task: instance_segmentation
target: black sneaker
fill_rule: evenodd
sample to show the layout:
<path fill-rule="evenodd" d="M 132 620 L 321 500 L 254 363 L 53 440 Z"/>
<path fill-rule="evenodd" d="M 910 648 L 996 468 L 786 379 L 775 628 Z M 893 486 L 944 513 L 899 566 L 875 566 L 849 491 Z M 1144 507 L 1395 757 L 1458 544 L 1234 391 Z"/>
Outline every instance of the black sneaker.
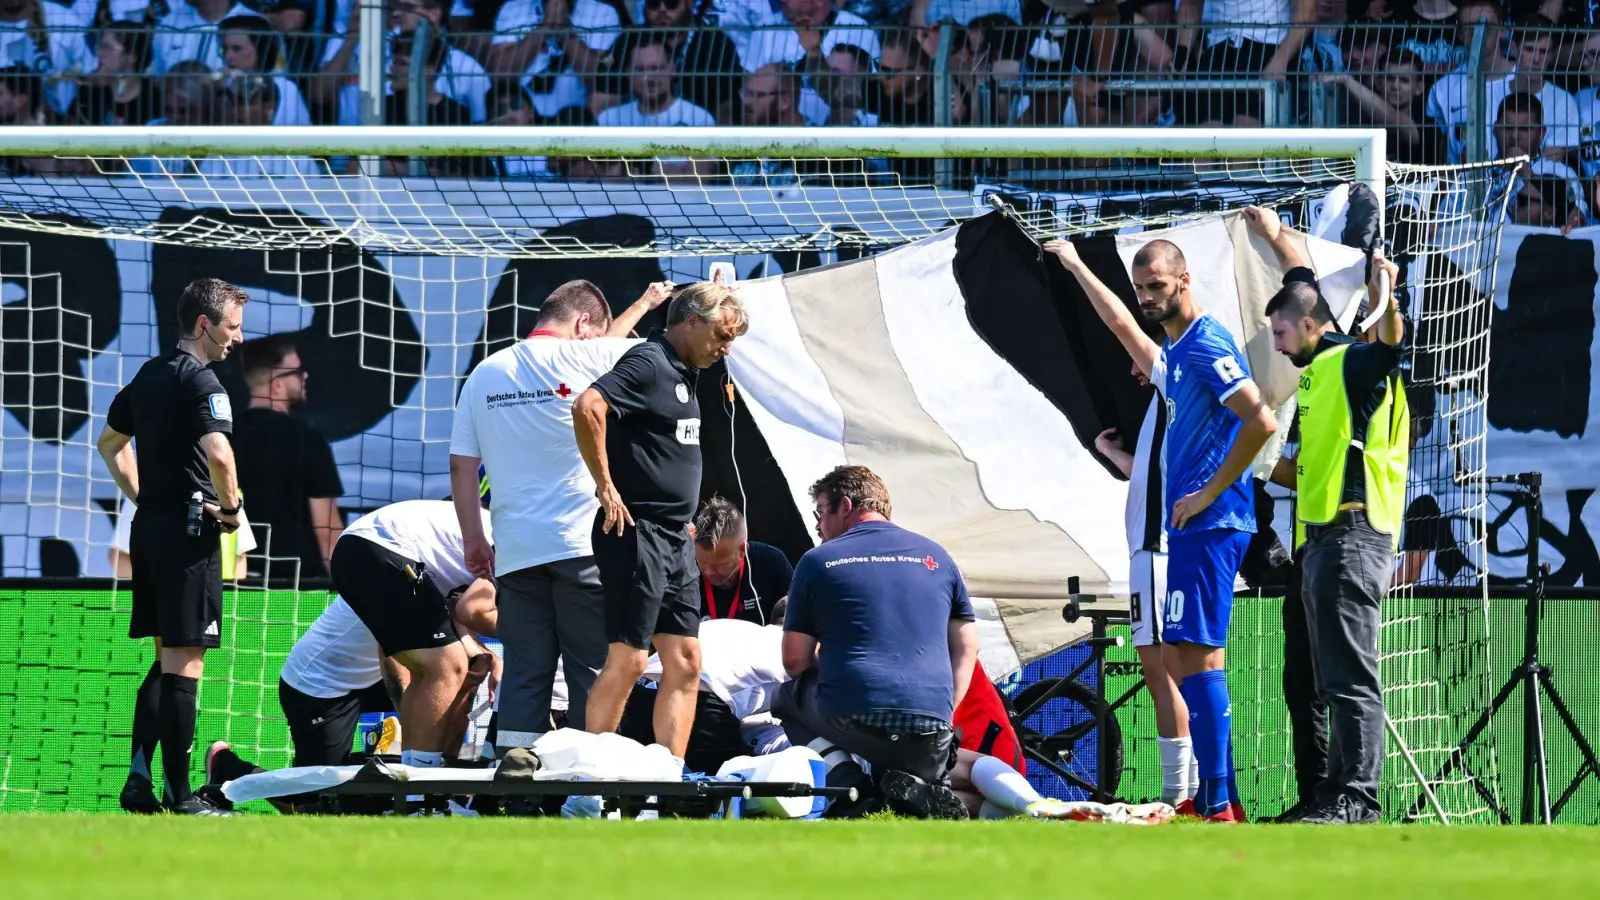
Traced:
<path fill-rule="evenodd" d="M 1305 824 L 1325 825 L 1368 824 L 1377 823 L 1380 819 L 1378 812 L 1361 801 L 1342 794 L 1334 801 L 1322 806 L 1301 820 Z"/>
<path fill-rule="evenodd" d="M 167 813 L 178 815 L 226 817 L 232 814 L 227 811 L 219 808 L 199 794 L 195 794 L 181 803 L 170 804 L 165 807 Z"/>
<path fill-rule="evenodd" d="M 924 819 L 963 820 L 969 818 L 968 811 L 960 799 L 948 786 L 941 784 L 932 784 L 918 777 L 899 770 L 890 770 L 881 778 L 879 786 L 891 810 L 899 814 Z"/>
<path fill-rule="evenodd" d="M 1308 816 L 1318 811 L 1319 807 L 1314 800 L 1300 800 L 1279 815 L 1264 819 L 1266 823 L 1281 824 L 1287 824 L 1300 823 Z"/>
<path fill-rule="evenodd" d="M 120 806 L 125 812 L 143 815 L 153 815 L 162 812 L 163 807 L 153 792 L 153 785 L 147 780 L 130 774 L 119 797 Z"/>

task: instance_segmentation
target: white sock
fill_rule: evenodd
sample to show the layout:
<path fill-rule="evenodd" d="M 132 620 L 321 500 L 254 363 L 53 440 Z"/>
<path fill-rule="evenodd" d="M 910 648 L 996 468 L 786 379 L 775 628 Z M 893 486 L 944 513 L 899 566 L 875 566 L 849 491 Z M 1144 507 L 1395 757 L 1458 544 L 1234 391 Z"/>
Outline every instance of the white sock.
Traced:
<path fill-rule="evenodd" d="M 442 751 L 402 750 L 401 761 L 403 765 L 427 768 L 437 768 L 442 767 L 444 763 Z"/>
<path fill-rule="evenodd" d="M 1192 739 L 1188 737 L 1172 738 L 1158 737 L 1158 745 L 1162 775 L 1162 801 L 1174 806 L 1193 794 L 1193 789 L 1190 777 L 1190 770 L 1194 763 Z"/>
<path fill-rule="evenodd" d="M 994 819 L 1004 819 L 1014 817 L 1018 814 L 986 799 L 985 798 L 980 809 L 978 818 L 983 820 Z"/>
<path fill-rule="evenodd" d="M 1184 799 L 1193 799 L 1197 794 L 1200 783 L 1200 777 L 1198 773 L 1198 764 L 1196 756 L 1192 753 L 1192 741 L 1186 737 L 1184 740 L 1189 741 L 1187 745 L 1188 765 L 1188 790 Z"/>
<path fill-rule="evenodd" d="M 1043 799 L 1022 774 L 999 758 L 983 756 L 973 762 L 971 778 L 974 786 L 986 800 L 1015 813 L 1023 813 L 1029 804 Z"/>

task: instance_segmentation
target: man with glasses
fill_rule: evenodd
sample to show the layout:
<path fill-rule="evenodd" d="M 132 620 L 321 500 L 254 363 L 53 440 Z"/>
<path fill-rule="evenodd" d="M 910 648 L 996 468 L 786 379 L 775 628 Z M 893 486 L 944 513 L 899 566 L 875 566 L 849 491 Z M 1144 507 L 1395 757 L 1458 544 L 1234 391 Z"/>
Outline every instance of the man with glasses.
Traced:
<path fill-rule="evenodd" d="M 252 498 L 252 518 L 258 546 L 268 561 L 265 572 L 270 581 L 294 584 L 297 578 L 327 578 L 332 549 L 344 527 L 336 504 L 344 489 L 327 439 L 311 425 L 290 415 L 292 410 L 306 402 L 309 376 L 295 345 L 283 334 L 245 342 L 240 349 L 240 369 L 249 391 L 249 405 L 235 421 L 233 442 L 238 463 L 241 489 Z"/>

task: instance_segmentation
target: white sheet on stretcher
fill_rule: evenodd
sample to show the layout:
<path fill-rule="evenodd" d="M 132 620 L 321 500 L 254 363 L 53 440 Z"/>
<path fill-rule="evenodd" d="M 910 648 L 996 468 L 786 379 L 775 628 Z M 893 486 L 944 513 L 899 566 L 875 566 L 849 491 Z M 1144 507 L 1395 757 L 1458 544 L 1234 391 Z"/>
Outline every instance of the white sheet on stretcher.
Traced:
<path fill-rule="evenodd" d="M 535 741 L 531 749 L 540 759 L 543 767 L 532 775 L 533 780 L 570 781 L 681 781 L 684 765 L 660 745 L 645 746 L 615 734 L 591 734 L 573 729 L 563 729 L 545 734 Z M 323 766 L 293 768 L 252 774 L 224 783 L 222 791 L 231 802 L 238 803 L 328 789 L 350 781 L 360 770 L 360 766 Z M 396 764 L 391 767 L 397 776 L 411 782 L 442 781 L 493 781 L 494 771 L 490 769 L 462 769 L 410 767 Z"/>

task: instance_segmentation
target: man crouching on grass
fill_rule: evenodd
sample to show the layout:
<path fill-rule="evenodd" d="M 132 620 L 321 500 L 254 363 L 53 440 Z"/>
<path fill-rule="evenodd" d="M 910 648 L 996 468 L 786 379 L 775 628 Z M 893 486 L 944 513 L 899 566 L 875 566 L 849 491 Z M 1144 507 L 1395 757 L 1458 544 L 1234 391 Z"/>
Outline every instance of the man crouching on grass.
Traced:
<path fill-rule="evenodd" d="M 865 758 L 890 808 L 902 814 L 928 818 L 967 819 L 968 810 L 949 786 L 958 751 L 952 713 L 968 691 L 979 647 L 973 609 L 961 575 L 946 551 L 932 540 L 892 524 L 889 492 L 879 477 L 863 466 L 840 466 L 810 487 L 821 545 L 807 552 L 796 566 L 788 600 L 782 649 L 784 669 L 795 679 L 782 686 L 773 708 L 794 746 L 808 746 L 842 771 L 847 753 Z"/>

